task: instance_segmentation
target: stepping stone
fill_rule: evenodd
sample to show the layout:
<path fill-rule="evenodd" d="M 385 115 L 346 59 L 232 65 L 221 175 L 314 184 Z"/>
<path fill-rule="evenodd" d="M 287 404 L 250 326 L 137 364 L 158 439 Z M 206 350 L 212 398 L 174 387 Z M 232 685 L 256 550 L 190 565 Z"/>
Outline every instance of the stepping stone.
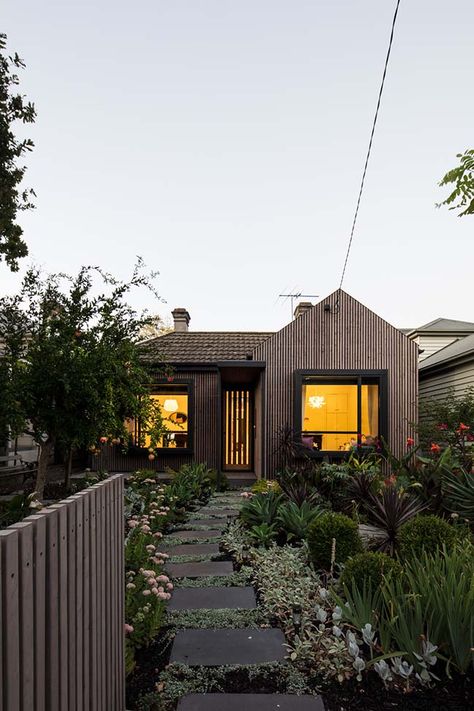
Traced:
<path fill-rule="evenodd" d="M 215 519 L 192 519 L 188 521 L 187 520 L 186 525 L 190 525 L 198 527 L 199 526 L 205 526 L 222 531 L 225 527 L 225 523 L 221 520 Z"/>
<path fill-rule="evenodd" d="M 206 587 L 204 588 L 179 588 L 174 590 L 172 597 L 167 606 L 168 610 L 205 609 L 256 609 L 256 603 L 255 595 L 253 587 Z"/>
<path fill-rule="evenodd" d="M 164 552 L 168 553 L 169 557 L 184 555 L 217 555 L 220 553 L 218 543 L 193 544 L 185 543 L 169 547 L 161 546 Z"/>
<path fill-rule="evenodd" d="M 179 578 L 188 577 L 192 578 L 212 576 L 230 576 L 233 572 L 233 565 L 231 561 L 206 561 L 202 562 L 176 563 L 167 563 L 165 567 L 166 572 L 173 578 Z"/>
<path fill-rule="evenodd" d="M 284 645 L 285 638 L 281 630 L 275 628 L 261 629 L 245 628 L 243 629 L 196 629 L 178 630 L 172 648 L 170 662 L 185 664 L 191 666 L 215 666 L 239 664 L 244 665 L 259 664 L 280 661 L 284 661 L 286 652 Z"/>
<path fill-rule="evenodd" d="M 203 694 L 191 694 L 182 698 L 178 705 L 178 711 L 221 711 L 225 709 L 229 711 L 265 711 L 324 711 L 324 705 L 321 697 L 305 695 L 301 696 L 282 694 L 232 694 L 207 693 Z"/>
<path fill-rule="evenodd" d="M 221 534 L 221 531 L 209 530 L 177 530 L 169 533 L 167 537 L 178 538 L 183 540 L 190 539 L 206 539 L 219 538 Z M 166 538 L 162 540 L 166 543 Z"/>
<path fill-rule="evenodd" d="M 201 514 L 206 515 L 218 518 L 226 518 L 227 516 L 236 517 L 239 515 L 239 510 L 234 508 L 226 508 L 208 507 L 204 507 L 198 511 Z"/>

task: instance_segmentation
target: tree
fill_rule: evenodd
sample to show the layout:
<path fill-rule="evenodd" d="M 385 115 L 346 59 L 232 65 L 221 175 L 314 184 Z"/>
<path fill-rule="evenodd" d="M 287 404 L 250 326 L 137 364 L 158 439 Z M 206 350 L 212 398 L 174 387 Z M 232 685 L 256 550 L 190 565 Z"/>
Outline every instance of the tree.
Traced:
<path fill-rule="evenodd" d="M 129 306 L 127 297 L 132 288 L 144 287 L 156 294 L 150 277 L 143 272 L 143 264 L 139 260 L 128 282 L 121 282 L 95 268 L 83 266 L 76 277 L 59 274 L 45 278 L 36 270 L 28 271 L 18 295 L 0 299 L 0 337 L 5 343 L 5 354 L 10 354 L 0 370 L 9 376 L 9 390 L 16 395 L 5 406 L 10 408 L 8 427 L 15 434 L 28 425 L 39 448 L 38 470 L 36 492 L 42 499 L 50 457 L 59 448 L 65 456 L 67 484 L 69 480 L 73 448 L 82 447 L 96 452 L 99 442 L 129 439 L 125 424 L 126 419 L 138 419 L 145 424 L 142 430 L 142 439 L 149 437 L 154 447 L 163 433 L 163 422 L 155 400 L 150 397 L 150 375 L 141 362 L 137 345 L 140 332 L 148 320 Z M 104 291 L 97 293 L 97 277 Z"/>
<path fill-rule="evenodd" d="M 460 161 L 459 165 L 446 173 L 439 184 L 441 186 L 450 184 L 454 184 L 455 188 L 445 200 L 437 206 L 447 205 L 451 209 L 461 210 L 458 216 L 462 216 L 474 214 L 474 149 L 470 149 L 461 154 L 456 154 Z"/>
<path fill-rule="evenodd" d="M 13 124 L 17 121 L 27 124 L 35 122 L 36 114 L 34 104 L 26 101 L 24 96 L 17 92 L 15 88 L 20 82 L 15 70 L 24 68 L 25 64 L 16 53 L 12 56 L 5 55 L 6 41 L 6 34 L 0 34 L 0 262 L 3 258 L 13 272 L 18 270 L 18 260 L 28 254 L 28 248 L 22 237 L 23 231 L 17 221 L 17 212 L 34 208 L 31 198 L 36 195 L 32 189 L 19 189 L 27 167 L 19 162 L 25 154 L 35 146 L 30 139 L 18 140 L 13 133 Z"/>

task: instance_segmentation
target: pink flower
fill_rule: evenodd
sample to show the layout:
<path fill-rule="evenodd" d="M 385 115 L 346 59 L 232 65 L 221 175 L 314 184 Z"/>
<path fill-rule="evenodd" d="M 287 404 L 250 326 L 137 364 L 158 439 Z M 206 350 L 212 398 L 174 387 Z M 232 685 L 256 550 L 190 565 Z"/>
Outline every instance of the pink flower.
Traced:
<path fill-rule="evenodd" d="M 135 589 L 135 584 L 130 582 L 126 585 L 127 589 Z"/>
<path fill-rule="evenodd" d="M 148 589 L 145 589 L 142 594 L 145 596 L 149 596 L 151 593 L 152 592 Z"/>
<path fill-rule="evenodd" d="M 166 586 L 167 590 L 169 591 L 173 590 L 174 587 L 172 583 L 167 583 Z"/>
<path fill-rule="evenodd" d="M 138 522 L 134 520 L 129 520 L 128 522 L 128 526 L 131 528 L 136 528 L 134 527 L 138 526 Z"/>
<path fill-rule="evenodd" d="M 147 525 L 142 525 L 141 530 L 141 531 L 145 533 L 149 533 L 151 530 L 151 528 Z"/>
<path fill-rule="evenodd" d="M 169 577 L 165 575 L 159 575 L 157 578 L 158 581 L 163 582 L 169 582 Z"/>
<path fill-rule="evenodd" d="M 159 592 L 157 587 L 153 587 L 151 591 L 153 594 L 158 595 L 158 591 Z"/>
<path fill-rule="evenodd" d="M 160 532 L 157 532 L 153 534 L 155 538 L 162 538 L 163 536 L 164 535 Z"/>
<path fill-rule="evenodd" d="M 133 632 L 134 630 L 133 626 L 126 623 L 124 625 L 125 633 L 128 634 Z"/>
<path fill-rule="evenodd" d="M 152 544 L 150 544 L 146 546 L 146 550 L 149 552 L 154 552 L 155 550 L 155 546 Z"/>
<path fill-rule="evenodd" d="M 169 595 L 163 592 L 158 592 L 157 595 L 158 598 L 162 600 L 166 600 L 169 599 Z"/>

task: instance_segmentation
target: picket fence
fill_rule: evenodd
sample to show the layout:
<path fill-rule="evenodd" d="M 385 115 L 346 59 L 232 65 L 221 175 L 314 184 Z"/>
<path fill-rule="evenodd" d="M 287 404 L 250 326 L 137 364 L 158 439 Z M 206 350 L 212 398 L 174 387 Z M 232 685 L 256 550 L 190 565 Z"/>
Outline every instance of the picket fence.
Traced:
<path fill-rule="evenodd" d="M 124 634 L 123 476 L 116 475 L 47 508 L 0 532 L 0 711 L 125 711 Z"/>

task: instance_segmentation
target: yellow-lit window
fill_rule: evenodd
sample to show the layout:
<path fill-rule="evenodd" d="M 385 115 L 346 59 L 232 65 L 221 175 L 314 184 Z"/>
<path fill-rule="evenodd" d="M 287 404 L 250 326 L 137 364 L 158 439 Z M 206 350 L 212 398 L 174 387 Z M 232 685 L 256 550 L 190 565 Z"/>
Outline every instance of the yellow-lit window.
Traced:
<path fill-rule="evenodd" d="M 349 451 L 359 444 L 369 446 L 375 445 L 379 437 L 379 384 L 356 377 L 335 379 L 325 378 L 320 380 L 308 378 L 302 383 L 301 402 L 301 440 L 304 447 L 319 451 Z"/>
<path fill-rule="evenodd" d="M 190 445 L 190 418 L 189 395 L 189 386 L 185 385 L 160 385 L 156 391 L 151 395 L 151 399 L 158 405 L 163 427 L 163 433 L 154 446 L 165 449 L 188 449 Z M 134 445 L 149 448 L 153 445 L 146 423 L 133 420 L 127 420 L 125 425 L 130 435 L 130 440 Z"/>
<path fill-rule="evenodd" d="M 168 388 L 164 388 L 151 396 L 159 405 L 164 426 L 166 430 L 157 446 L 167 448 L 177 448 L 179 449 L 188 447 L 189 427 L 189 396 L 187 387 L 177 385 Z M 149 446 L 149 441 L 147 441 L 145 446 Z"/>

